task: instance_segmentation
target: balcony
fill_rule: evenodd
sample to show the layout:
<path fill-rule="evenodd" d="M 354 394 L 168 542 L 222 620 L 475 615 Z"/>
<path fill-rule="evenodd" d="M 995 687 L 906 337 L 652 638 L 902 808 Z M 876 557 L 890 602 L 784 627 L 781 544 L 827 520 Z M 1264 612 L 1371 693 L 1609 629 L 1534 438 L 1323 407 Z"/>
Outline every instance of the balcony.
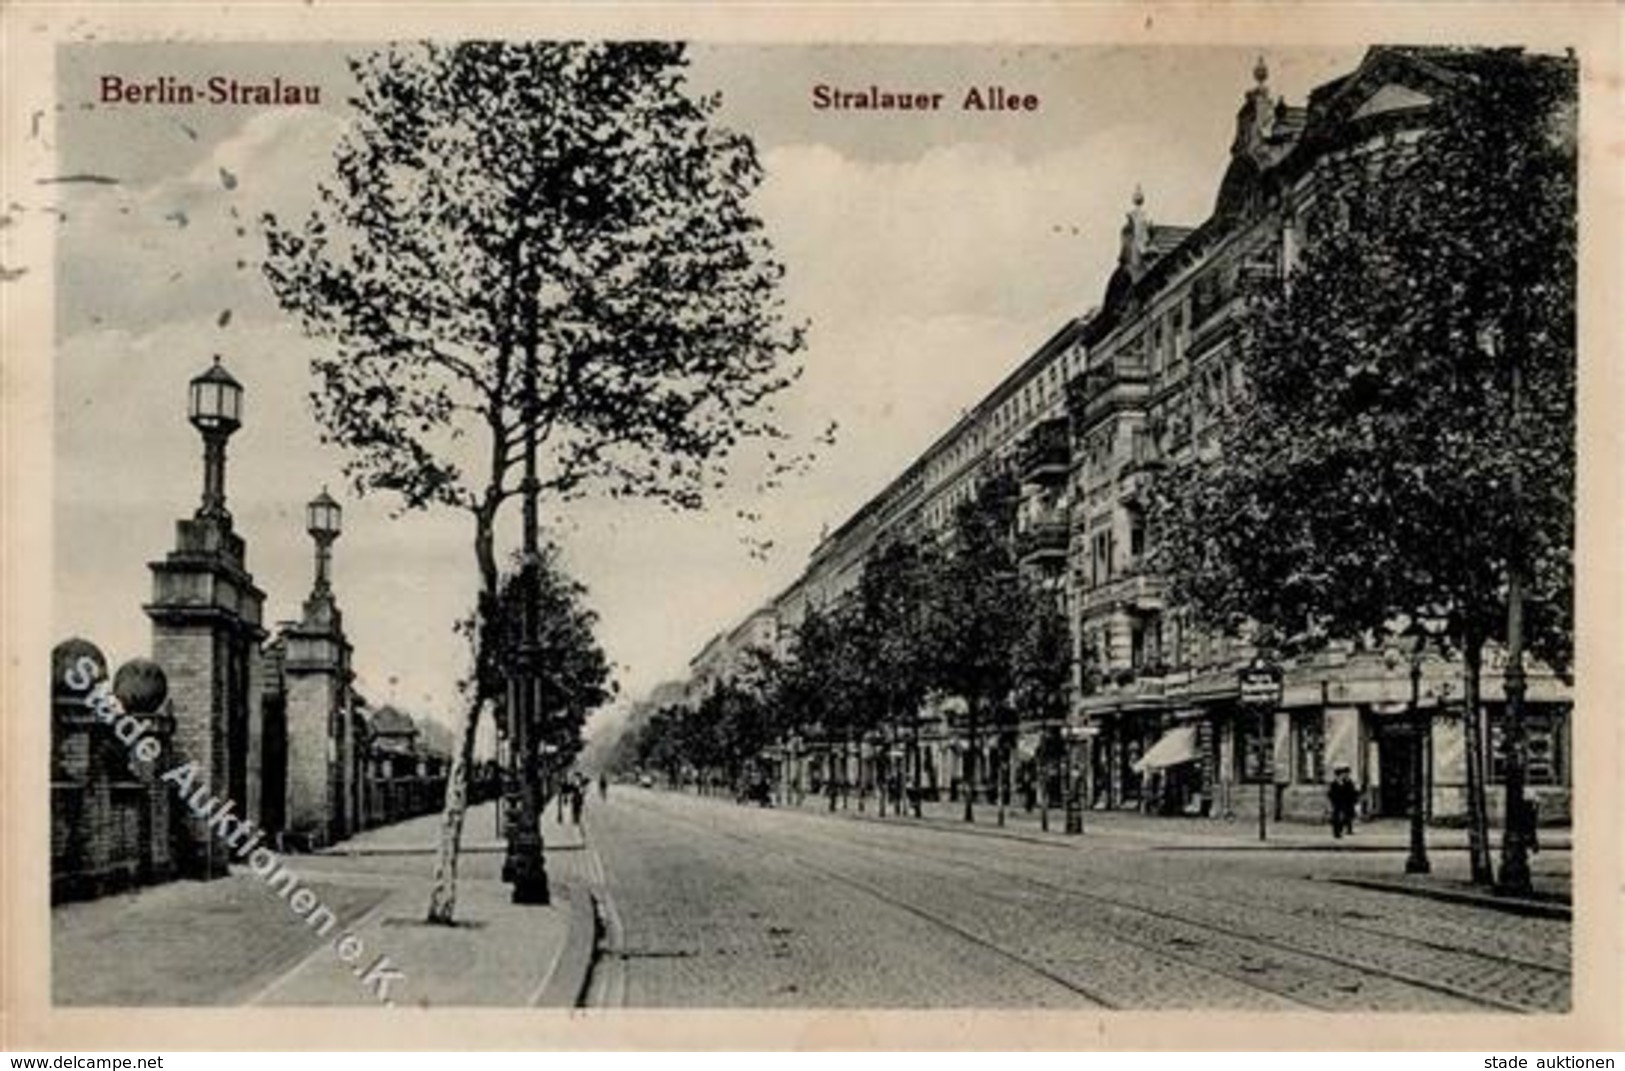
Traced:
<path fill-rule="evenodd" d="M 1153 377 L 1149 367 L 1136 361 L 1119 359 L 1087 370 L 1074 378 L 1067 384 L 1067 403 L 1069 413 L 1076 427 L 1082 430 L 1115 409 L 1143 406 Z"/>
<path fill-rule="evenodd" d="M 1164 609 L 1165 582 L 1161 576 L 1134 565 L 1131 569 L 1083 591 L 1078 604 L 1085 614 L 1121 607 L 1141 612 L 1152 612 Z"/>
<path fill-rule="evenodd" d="M 1070 471 L 1071 461 L 1071 441 L 1070 422 L 1066 417 L 1048 419 L 1036 425 L 1022 443 L 1018 456 L 1018 472 L 1022 482 L 1046 484 L 1064 480 Z"/>
<path fill-rule="evenodd" d="M 1031 567 L 1047 566 L 1055 567 L 1065 563 L 1070 541 L 1070 523 L 1061 510 L 1049 510 L 1031 517 L 1022 524 L 1017 536 L 1017 555 L 1021 565 Z"/>
<path fill-rule="evenodd" d="M 1237 315 L 1241 302 L 1241 298 L 1232 298 L 1201 322 L 1192 335 L 1187 351 L 1188 355 L 1196 357 L 1235 335 L 1237 328 Z"/>
<path fill-rule="evenodd" d="M 1119 502 L 1143 502 L 1147 500 L 1150 487 L 1158 472 L 1166 466 L 1160 458 L 1128 462 L 1118 468 L 1116 483 L 1116 494 Z"/>

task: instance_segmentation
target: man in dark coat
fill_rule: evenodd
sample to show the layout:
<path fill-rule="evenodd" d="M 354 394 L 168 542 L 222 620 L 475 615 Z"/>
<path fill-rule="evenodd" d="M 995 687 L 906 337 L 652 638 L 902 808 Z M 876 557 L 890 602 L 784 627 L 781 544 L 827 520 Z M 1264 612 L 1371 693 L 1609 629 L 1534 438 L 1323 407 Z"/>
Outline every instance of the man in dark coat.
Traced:
<path fill-rule="evenodd" d="M 572 824 L 579 826 L 585 801 L 586 790 L 584 777 L 578 776 L 570 781 L 567 791 Z"/>
<path fill-rule="evenodd" d="M 1330 806 L 1332 827 L 1335 838 L 1341 838 L 1345 831 L 1352 834 L 1360 792 L 1358 787 L 1353 781 L 1348 767 L 1338 767 L 1328 788 L 1327 793 Z"/>

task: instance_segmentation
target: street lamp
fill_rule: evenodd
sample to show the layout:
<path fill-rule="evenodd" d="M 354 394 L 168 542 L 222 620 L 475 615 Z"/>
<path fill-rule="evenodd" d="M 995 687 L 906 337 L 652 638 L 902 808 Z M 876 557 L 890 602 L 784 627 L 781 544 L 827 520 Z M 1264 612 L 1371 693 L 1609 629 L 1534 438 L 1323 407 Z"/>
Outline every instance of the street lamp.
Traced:
<path fill-rule="evenodd" d="M 527 307 L 522 387 L 524 434 L 522 493 L 523 548 L 521 573 L 521 633 L 516 654 L 508 671 L 506 708 L 511 746 L 504 807 L 508 817 L 503 879 L 512 885 L 512 903 L 550 904 L 550 894 L 540 827 L 542 801 L 540 779 L 541 720 L 546 708 L 541 696 L 540 587 L 541 554 L 538 540 L 540 483 L 537 476 L 538 418 L 539 402 L 537 338 L 535 330 L 536 307 Z M 506 607 L 498 606 L 492 611 L 501 614 L 504 629 L 510 624 Z"/>
<path fill-rule="evenodd" d="M 219 356 L 215 354 L 212 366 L 192 379 L 189 386 L 188 411 L 189 422 L 201 433 L 205 446 L 203 495 L 198 517 L 230 517 L 225 505 L 225 452 L 227 440 L 240 426 L 243 388 L 221 365 Z"/>
<path fill-rule="evenodd" d="M 331 547 L 341 533 L 342 510 L 338 502 L 331 497 L 324 486 L 320 494 L 308 503 L 306 508 L 307 530 L 316 544 L 315 594 L 326 595 L 330 593 Z"/>
<path fill-rule="evenodd" d="M 1409 850 L 1405 864 L 1406 874 L 1426 874 L 1432 871 L 1427 853 L 1425 829 L 1426 815 L 1426 756 L 1430 736 L 1428 720 L 1424 718 L 1420 704 L 1420 688 L 1423 660 L 1429 645 L 1442 637 L 1449 623 L 1445 618 L 1434 616 L 1415 616 L 1403 632 L 1410 673 L 1409 727 L 1412 746 L 1409 797 Z"/>

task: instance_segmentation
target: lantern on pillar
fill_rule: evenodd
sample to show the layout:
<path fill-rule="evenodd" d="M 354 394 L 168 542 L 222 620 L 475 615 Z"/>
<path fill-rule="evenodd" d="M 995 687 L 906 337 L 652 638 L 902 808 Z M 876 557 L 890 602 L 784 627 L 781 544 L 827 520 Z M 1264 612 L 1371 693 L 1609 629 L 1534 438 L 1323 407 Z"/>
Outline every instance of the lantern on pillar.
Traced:
<path fill-rule="evenodd" d="M 202 435 L 205 445 L 203 498 L 199 516 L 229 516 L 225 506 L 225 448 L 227 440 L 240 426 L 243 388 L 221 365 L 217 354 L 211 367 L 189 382 L 188 420 Z"/>
<path fill-rule="evenodd" d="M 331 497 L 324 486 L 320 494 L 308 503 L 306 513 L 308 531 L 316 545 L 315 592 L 326 595 L 330 590 L 331 547 L 341 533 L 342 510 L 338 502 Z"/>

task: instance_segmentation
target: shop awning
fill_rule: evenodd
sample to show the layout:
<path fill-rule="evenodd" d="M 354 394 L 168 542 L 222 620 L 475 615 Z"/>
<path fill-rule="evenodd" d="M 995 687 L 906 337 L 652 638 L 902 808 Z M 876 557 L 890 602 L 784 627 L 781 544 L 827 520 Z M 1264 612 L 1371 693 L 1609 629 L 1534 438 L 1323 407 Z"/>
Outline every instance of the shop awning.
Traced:
<path fill-rule="evenodd" d="M 1132 769 L 1136 772 L 1179 765 L 1199 759 L 1196 726 L 1180 726 L 1166 732 L 1148 751 L 1132 764 Z"/>

